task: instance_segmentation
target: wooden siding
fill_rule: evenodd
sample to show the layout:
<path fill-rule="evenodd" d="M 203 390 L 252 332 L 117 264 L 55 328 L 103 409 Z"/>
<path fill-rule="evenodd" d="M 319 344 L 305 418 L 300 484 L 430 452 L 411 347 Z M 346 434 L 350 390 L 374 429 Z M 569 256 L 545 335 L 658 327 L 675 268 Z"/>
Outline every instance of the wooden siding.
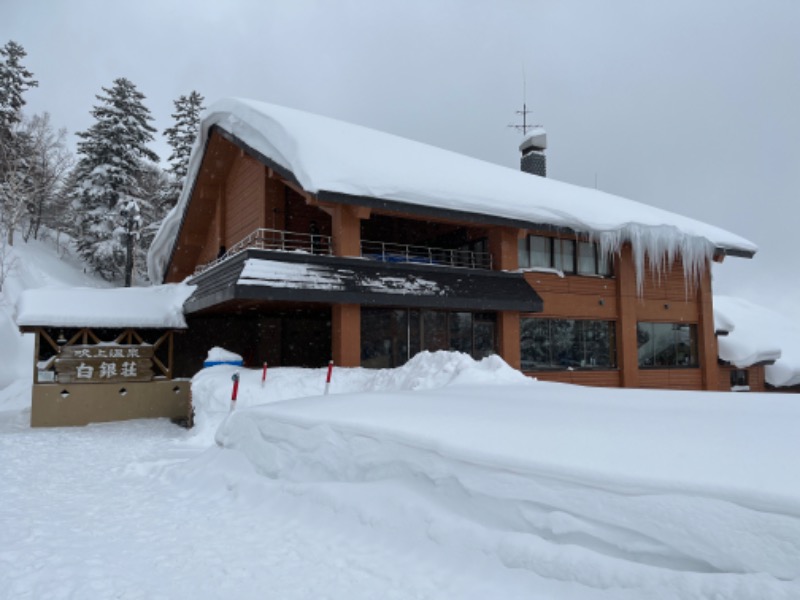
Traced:
<path fill-rule="evenodd" d="M 674 264 L 659 275 L 654 271 L 647 270 L 643 283 L 643 300 L 648 301 L 675 302 L 689 302 L 696 301 L 697 291 L 697 285 L 688 285 L 684 278 L 683 263 L 678 258 Z"/>
<path fill-rule="evenodd" d="M 596 387 L 620 387 L 620 372 L 617 370 L 592 370 L 582 371 L 577 370 L 573 371 L 536 371 L 526 372 L 524 374 L 542 381 L 548 381 L 573 384 Z"/>
<path fill-rule="evenodd" d="M 217 258 L 220 246 L 224 244 L 220 234 L 218 222 L 220 218 L 219 211 L 217 211 L 210 224 L 206 238 L 200 251 L 198 257 L 198 266 L 212 261 Z"/>
<path fill-rule="evenodd" d="M 702 389 L 702 373 L 700 368 L 682 368 L 678 369 L 639 369 L 638 387 L 645 388 L 696 390 Z"/>
<path fill-rule="evenodd" d="M 288 231 L 311 234 L 312 230 L 312 222 L 316 225 L 318 235 L 331 236 L 331 216 L 318 207 L 306 203 L 305 199 L 299 194 L 293 190 L 285 187 L 285 229 Z"/>
<path fill-rule="evenodd" d="M 612 278 L 589 277 L 568 275 L 563 277 L 553 273 L 526 272 L 524 276 L 529 285 L 543 298 L 544 311 L 536 316 L 542 317 L 563 318 L 577 318 L 607 320 L 617 319 L 616 280 Z"/>
<path fill-rule="evenodd" d="M 287 188 L 283 183 L 276 179 L 270 178 L 268 173 L 265 173 L 265 196 L 264 200 L 265 206 L 265 222 L 262 226 L 270 229 L 281 230 L 286 230 L 286 216 L 287 212 L 286 193 Z"/>
<path fill-rule="evenodd" d="M 209 229 L 217 214 L 219 200 L 224 197 L 223 191 L 228 171 L 239 152 L 230 142 L 215 134 L 209 139 L 201 167 L 193 184 L 192 195 L 185 214 L 164 280 L 167 283 L 181 281 L 193 273 L 196 266 L 205 262 L 202 258 L 212 254 L 216 256 L 219 244 L 215 242 L 211 252 L 206 248 L 210 238 Z"/>
<path fill-rule="evenodd" d="M 229 248 L 260 227 L 264 226 L 265 191 L 264 166 L 254 159 L 241 154 L 233 164 L 226 186 L 225 246 Z"/>

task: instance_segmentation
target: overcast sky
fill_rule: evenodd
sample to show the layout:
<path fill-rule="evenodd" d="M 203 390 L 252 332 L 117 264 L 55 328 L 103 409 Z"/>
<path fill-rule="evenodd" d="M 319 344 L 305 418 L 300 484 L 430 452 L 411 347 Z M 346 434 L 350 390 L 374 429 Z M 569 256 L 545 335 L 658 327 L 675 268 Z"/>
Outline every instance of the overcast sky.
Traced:
<path fill-rule="evenodd" d="M 41 84 L 27 94 L 27 113 L 50 111 L 55 125 L 66 127 L 71 134 L 89 127 L 96 94 L 118 77 L 128 77 L 145 95 L 159 131 L 171 125 L 172 100 L 195 89 L 205 96 L 207 104 L 228 95 L 254 98 L 345 119 L 517 169 L 520 134 L 507 127 L 523 103 L 523 73 L 532 120 L 547 127 L 549 177 L 618 194 L 718 225 L 756 242 L 761 249 L 754 260 L 729 258 L 715 270 L 715 290 L 769 301 L 785 311 L 800 305 L 800 240 L 800 1 L 595 0 L 405 0 L 401 1 L 223 0 L 216 1 L 0 0 L 0 44 L 12 38 L 28 51 L 26 63 Z M 153 147 L 164 159 L 169 152 L 161 136 Z"/>

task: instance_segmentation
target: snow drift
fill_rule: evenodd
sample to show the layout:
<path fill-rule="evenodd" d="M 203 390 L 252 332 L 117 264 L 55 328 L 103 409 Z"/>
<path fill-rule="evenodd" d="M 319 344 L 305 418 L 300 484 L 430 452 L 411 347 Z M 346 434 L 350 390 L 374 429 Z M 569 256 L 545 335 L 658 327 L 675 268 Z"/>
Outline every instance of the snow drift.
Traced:
<path fill-rule="evenodd" d="M 787 396 L 593 389 L 526 380 L 498 360 L 478 364 L 466 357 L 438 353 L 371 377 L 357 369 L 338 381 L 352 392 L 295 399 L 233 411 L 215 435 L 220 448 L 243 455 L 261 475 L 326 496 L 337 506 L 347 506 L 372 527 L 418 531 L 454 553 L 470 549 L 491 556 L 508 567 L 598 590 L 625 590 L 640 598 L 792 598 L 800 575 L 800 476 L 790 464 L 800 447 L 793 424 L 800 418 L 800 404 Z M 322 393 L 320 373 L 286 373 L 296 393 L 306 386 Z M 199 375 L 192 393 L 209 392 L 212 379 L 226 379 L 216 366 Z M 275 373 L 273 396 L 281 396 L 279 373 Z"/>

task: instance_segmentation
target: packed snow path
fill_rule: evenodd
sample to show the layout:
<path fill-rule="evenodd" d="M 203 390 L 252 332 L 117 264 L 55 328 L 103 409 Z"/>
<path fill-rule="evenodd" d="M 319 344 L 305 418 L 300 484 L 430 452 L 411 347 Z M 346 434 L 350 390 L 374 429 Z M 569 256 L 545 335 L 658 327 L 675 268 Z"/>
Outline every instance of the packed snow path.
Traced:
<path fill-rule="evenodd" d="M 25 422 L 26 413 L 0 413 L 0 480 L 3 492 L 0 507 L 0 599 L 122 599 L 338 598 L 489 598 L 500 588 L 504 598 L 573 597 L 568 586 L 542 581 L 529 573 L 511 571 L 483 557 L 452 556 L 440 551 L 434 542 L 412 544 L 408 539 L 388 539 L 341 507 L 327 506 L 322 497 L 305 497 L 297 486 L 286 487 L 258 476 L 246 477 L 247 467 L 230 454 L 213 448 L 201 463 L 216 462 L 220 469 L 192 469 L 191 457 L 203 451 L 181 443 L 189 434 L 165 421 L 140 421 L 75 428 L 30 430 Z"/>

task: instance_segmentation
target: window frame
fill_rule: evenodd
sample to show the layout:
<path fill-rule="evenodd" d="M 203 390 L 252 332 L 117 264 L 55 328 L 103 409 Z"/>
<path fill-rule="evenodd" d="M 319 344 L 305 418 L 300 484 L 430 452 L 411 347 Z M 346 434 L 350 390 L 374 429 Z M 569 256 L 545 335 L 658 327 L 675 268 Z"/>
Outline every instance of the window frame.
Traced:
<path fill-rule="evenodd" d="M 731 388 L 749 388 L 749 369 L 745 368 L 735 368 L 730 370 L 730 384 Z M 743 384 L 741 381 L 743 378 Z"/>
<path fill-rule="evenodd" d="M 522 316 L 521 320 L 520 333 L 520 346 L 521 368 L 523 372 L 547 371 L 592 370 L 610 371 L 619 369 L 619 361 L 617 339 L 617 324 L 615 320 L 605 319 L 565 319 L 530 316 Z M 591 348 L 597 343 L 595 327 L 602 324 L 606 336 L 608 363 L 597 364 L 595 356 L 589 357 Z M 538 345 L 538 352 L 544 352 L 547 356 L 547 364 L 534 365 L 530 367 L 525 367 L 527 349 L 523 345 L 526 334 Z M 568 364 L 557 364 L 556 354 L 568 348 L 567 359 L 575 362 Z M 559 340 L 559 330 L 567 325 L 571 330 L 568 339 Z M 526 323 L 531 324 L 529 329 Z"/>
<path fill-rule="evenodd" d="M 697 323 L 650 321 L 639 321 L 637 325 L 637 365 L 640 370 L 697 369 L 701 367 L 699 352 L 699 327 Z M 688 328 L 689 336 L 688 355 L 691 362 L 684 364 L 680 364 L 677 357 L 685 352 L 685 348 L 681 348 L 681 344 L 677 333 L 683 328 Z M 668 345 L 654 343 L 661 337 L 662 339 L 667 327 L 671 328 L 672 334 L 672 343 Z M 648 357 L 642 357 L 642 348 L 653 340 L 650 359 L 651 363 L 647 364 Z M 670 351 L 675 362 L 665 362 L 663 357 L 659 360 L 659 356 L 671 356 L 664 353 Z M 641 330 L 649 329 L 647 337 L 643 342 L 639 343 L 642 336 Z M 659 329 L 663 333 L 658 333 Z"/>
<path fill-rule="evenodd" d="M 567 275 L 575 275 L 587 277 L 614 278 L 614 262 L 611 256 L 603 258 L 598 244 L 585 239 L 549 236 L 537 234 L 527 234 L 518 240 L 518 268 L 523 269 L 552 269 L 557 270 Z M 592 266 L 590 271 L 581 268 L 582 258 L 587 259 L 584 263 L 591 262 Z M 585 251 L 590 244 L 592 251 L 591 258 L 581 254 L 581 247 Z M 544 241 L 544 248 L 533 247 Z M 563 262 L 565 257 L 571 257 L 567 264 Z M 537 257 L 546 259 L 536 261 Z"/>

